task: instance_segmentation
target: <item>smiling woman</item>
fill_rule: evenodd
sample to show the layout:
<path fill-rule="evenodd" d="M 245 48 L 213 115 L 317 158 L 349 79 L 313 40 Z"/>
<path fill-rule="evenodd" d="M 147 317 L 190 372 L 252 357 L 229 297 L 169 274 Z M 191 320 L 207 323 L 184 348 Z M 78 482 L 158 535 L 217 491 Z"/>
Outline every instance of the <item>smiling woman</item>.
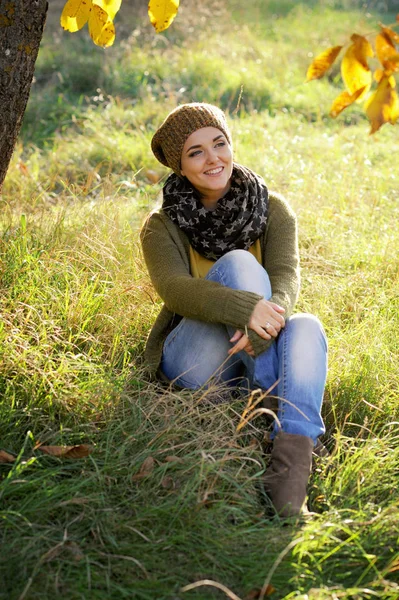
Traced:
<path fill-rule="evenodd" d="M 152 148 L 158 160 L 173 170 L 164 185 L 162 209 L 148 217 L 141 234 L 144 256 L 153 285 L 165 303 L 151 331 L 146 348 L 146 356 L 152 369 L 158 376 L 184 388 L 197 389 L 220 381 L 234 388 L 245 384 L 251 389 L 273 390 L 278 399 L 278 417 L 275 421 L 271 462 L 264 477 L 264 485 L 278 514 L 283 517 L 295 516 L 300 513 L 304 505 L 314 446 L 325 429 L 320 413 L 326 376 L 327 343 L 322 326 L 315 316 L 307 314 L 292 314 L 299 290 L 299 266 L 296 218 L 286 201 L 280 196 L 269 192 L 263 178 L 247 168 L 234 163 L 231 135 L 223 112 L 215 106 L 202 103 L 180 105 L 168 116 L 153 137 Z"/>

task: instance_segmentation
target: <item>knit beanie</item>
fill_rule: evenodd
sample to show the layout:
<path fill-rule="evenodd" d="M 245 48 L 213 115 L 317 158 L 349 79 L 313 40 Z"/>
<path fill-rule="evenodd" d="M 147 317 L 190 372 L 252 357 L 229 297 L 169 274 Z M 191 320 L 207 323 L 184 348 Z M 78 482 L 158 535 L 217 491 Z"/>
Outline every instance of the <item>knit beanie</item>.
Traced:
<path fill-rule="evenodd" d="M 220 130 L 225 136 L 229 144 L 232 145 L 231 135 L 223 111 L 217 107 L 213 105 L 205 103 L 190 103 L 179 106 L 170 113 L 152 138 L 151 146 L 154 154 L 158 161 L 170 168 L 179 176 L 181 176 L 181 157 L 184 145 L 188 137 L 197 130 L 206 127 L 214 127 Z"/>

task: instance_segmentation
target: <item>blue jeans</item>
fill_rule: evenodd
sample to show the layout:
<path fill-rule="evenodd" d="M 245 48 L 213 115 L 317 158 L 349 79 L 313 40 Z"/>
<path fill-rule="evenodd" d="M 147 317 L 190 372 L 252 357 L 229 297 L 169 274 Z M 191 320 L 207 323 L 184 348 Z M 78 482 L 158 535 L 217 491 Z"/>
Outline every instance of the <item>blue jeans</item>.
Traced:
<path fill-rule="evenodd" d="M 167 377 L 181 387 L 195 389 L 208 385 L 212 382 L 227 382 L 231 385 L 241 385 L 243 374 L 248 378 L 251 389 L 260 388 L 265 391 L 275 385 L 271 394 L 278 397 L 279 403 L 278 418 L 283 432 L 311 437 L 315 444 L 318 437 L 326 431 L 320 414 L 327 372 L 327 341 L 320 321 L 311 314 L 298 313 L 286 320 L 285 326 L 267 350 L 254 358 L 244 351 L 229 357 L 227 353 L 232 346 L 230 341 L 235 329 L 224 325 L 183 318 L 166 338 L 163 351 L 161 369 Z M 217 260 L 205 277 L 228 287 L 257 293 L 270 300 L 272 292 L 269 278 L 265 270 L 249 252 L 242 250 L 233 250 Z M 273 435 L 281 430 L 276 420 Z"/>

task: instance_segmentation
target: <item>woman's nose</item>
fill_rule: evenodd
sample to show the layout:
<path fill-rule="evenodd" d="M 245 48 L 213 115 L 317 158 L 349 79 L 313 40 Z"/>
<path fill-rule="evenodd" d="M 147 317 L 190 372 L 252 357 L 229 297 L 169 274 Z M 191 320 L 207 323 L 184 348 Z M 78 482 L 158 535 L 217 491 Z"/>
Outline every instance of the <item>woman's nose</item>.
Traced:
<path fill-rule="evenodd" d="M 208 163 L 212 163 L 216 161 L 217 159 L 217 154 L 216 150 L 212 148 L 213 149 L 209 149 L 207 153 L 207 161 Z"/>

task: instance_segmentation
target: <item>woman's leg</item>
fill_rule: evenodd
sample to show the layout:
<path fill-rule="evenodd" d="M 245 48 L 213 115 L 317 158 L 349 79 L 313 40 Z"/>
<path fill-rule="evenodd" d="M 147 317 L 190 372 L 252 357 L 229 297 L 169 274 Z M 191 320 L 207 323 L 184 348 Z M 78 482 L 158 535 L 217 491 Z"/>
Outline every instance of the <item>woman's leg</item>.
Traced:
<path fill-rule="evenodd" d="M 228 357 L 228 351 L 231 346 L 226 326 L 184 318 L 165 340 L 162 357 L 161 370 L 171 381 L 184 388 L 197 389 L 211 382 L 238 382 L 243 370 L 243 366 L 239 357 Z"/>
<path fill-rule="evenodd" d="M 278 415 L 283 432 L 306 436 L 312 439 L 315 445 L 318 437 L 325 432 L 324 424 L 321 415 L 321 408 L 327 372 L 327 342 L 321 323 L 314 315 L 299 313 L 288 319 L 276 342 L 265 352 L 257 357 L 254 362 L 253 386 L 268 389 L 278 378 L 278 383 L 271 393 L 279 398 L 279 411 Z M 274 435 L 281 431 L 276 422 L 274 429 Z"/>
<path fill-rule="evenodd" d="M 312 315 L 301 313 L 288 318 L 285 326 L 269 349 L 254 359 L 244 352 L 238 354 L 245 365 L 252 388 L 259 387 L 265 391 L 274 386 L 271 393 L 279 398 L 279 418 L 283 432 L 308 436 L 316 443 L 318 437 L 326 431 L 320 413 L 322 403 L 327 370 L 327 343 L 323 328 L 319 320 Z M 272 294 L 270 282 L 267 272 L 250 253 L 242 250 L 236 250 L 228 253 L 216 262 L 207 278 L 220 282 L 229 287 L 258 293 L 268 300 Z M 280 431 L 276 424 L 274 433 Z"/>
<path fill-rule="evenodd" d="M 243 370 L 243 364 L 240 356 L 228 357 L 228 351 L 232 346 L 229 340 L 234 332 L 231 328 L 227 328 L 223 325 L 183 318 L 179 324 L 169 335 L 165 340 L 162 358 L 161 369 L 168 378 L 183 387 L 195 389 L 204 385 L 211 379 L 225 382 L 229 381 L 239 383 Z M 206 278 L 232 288 L 256 292 L 267 297 L 271 296 L 270 282 L 265 270 L 249 252 L 242 250 L 235 250 L 226 254 L 215 263 L 207 274 Z M 246 354 L 243 358 L 250 357 Z"/>

